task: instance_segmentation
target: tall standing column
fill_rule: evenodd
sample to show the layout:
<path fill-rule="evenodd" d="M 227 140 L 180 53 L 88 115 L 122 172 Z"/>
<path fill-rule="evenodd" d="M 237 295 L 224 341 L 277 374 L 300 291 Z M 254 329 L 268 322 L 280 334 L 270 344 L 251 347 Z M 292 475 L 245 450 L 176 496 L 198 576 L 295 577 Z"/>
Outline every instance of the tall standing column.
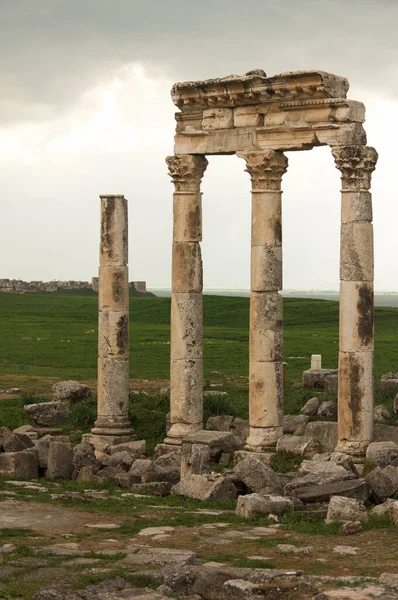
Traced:
<path fill-rule="evenodd" d="M 282 357 L 283 335 L 283 315 L 282 298 L 279 292 L 282 288 L 282 234 L 281 179 L 287 169 L 288 161 L 283 152 L 269 151 L 238 155 L 245 159 L 252 183 L 251 285 L 250 312 L 250 329 L 249 404 L 249 415 L 250 431 L 246 446 L 247 450 L 262 451 L 272 448 L 282 434 L 283 400 L 283 370 Z"/>
<path fill-rule="evenodd" d="M 373 435 L 373 288 L 374 270 L 373 247 L 372 202 L 369 190 L 371 185 L 371 175 L 376 165 L 378 154 L 373 148 L 361 146 L 333 147 L 332 152 L 337 168 L 341 171 L 342 193 L 341 222 L 340 277 L 340 326 L 339 349 L 338 412 L 338 450 L 353 455 L 364 455 Z"/>
<path fill-rule="evenodd" d="M 131 436 L 132 432 L 128 417 L 129 381 L 129 352 L 128 337 L 129 315 L 128 258 L 128 235 L 127 200 L 121 195 L 101 195 L 101 228 L 100 251 L 99 286 L 98 362 L 98 416 L 92 431 L 93 435 L 122 437 Z"/>
<path fill-rule="evenodd" d="M 200 243 L 202 239 L 202 217 L 200 183 L 208 163 L 204 155 L 178 155 L 167 157 L 166 161 L 175 187 L 173 202 L 172 292 L 171 311 L 170 412 L 171 425 L 165 443 L 179 446 L 183 438 L 190 433 L 200 430 L 203 426 L 203 351 L 202 328 L 203 319 L 202 298 L 202 264 Z"/>

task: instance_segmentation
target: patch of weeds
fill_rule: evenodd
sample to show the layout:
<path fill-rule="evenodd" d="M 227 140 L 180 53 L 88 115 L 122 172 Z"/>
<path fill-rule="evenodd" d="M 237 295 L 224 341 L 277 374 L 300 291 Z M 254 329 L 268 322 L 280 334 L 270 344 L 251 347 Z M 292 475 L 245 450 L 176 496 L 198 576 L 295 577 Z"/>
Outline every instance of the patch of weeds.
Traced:
<path fill-rule="evenodd" d="M 371 460 L 365 459 L 363 463 L 363 469 L 362 476 L 363 478 L 367 475 L 377 467 L 377 464 Z"/>
<path fill-rule="evenodd" d="M 268 562 L 264 560 L 258 560 L 252 559 L 245 557 L 243 557 L 234 562 L 234 566 L 241 568 L 252 568 L 271 569 L 275 569 L 276 565 Z"/>
<path fill-rule="evenodd" d="M 100 559 L 101 560 L 108 562 L 116 562 L 126 557 L 126 553 L 122 552 L 119 552 L 115 554 L 99 554 L 94 551 L 92 551 L 85 554 L 84 553 L 84 558 Z"/>
<path fill-rule="evenodd" d="M 79 427 L 83 429 L 88 429 L 92 427 L 97 417 L 97 400 L 95 396 L 91 396 L 78 402 L 70 404 L 70 423 L 75 427 Z"/>
<path fill-rule="evenodd" d="M 316 515 L 304 514 L 300 514 L 300 511 L 288 511 L 280 518 L 280 522 L 286 526 L 291 531 L 303 534 L 328 535 L 338 535 L 342 523 L 336 521 L 330 524 L 326 524 L 323 519 Z"/>
<path fill-rule="evenodd" d="M 24 392 L 19 399 L 20 406 L 24 406 L 32 404 L 42 403 L 48 401 L 44 398 L 39 396 L 36 396 L 30 393 Z"/>
<path fill-rule="evenodd" d="M 12 554 L 12 559 L 16 558 L 31 557 L 37 556 L 36 554 L 31 547 L 24 545 L 17 545 L 13 551 Z"/>
<path fill-rule="evenodd" d="M 17 577 L 19 578 L 15 581 L 8 583 L 1 587 L 1 597 L 9 600 L 12 598 L 22 598 L 25 600 L 31 600 L 34 596 L 42 587 L 48 580 L 42 577 L 39 578 L 26 580 L 22 577 Z"/>
<path fill-rule="evenodd" d="M 370 514 L 368 522 L 363 524 L 363 530 L 369 530 L 386 529 L 396 531 L 396 526 L 390 519 L 389 515 L 382 515 Z"/>
<path fill-rule="evenodd" d="M 270 460 L 270 466 L 275 472 L 282 473 L 297 472 L 302 462 L 308 458 L 304 456 L 302 457 L 294 455 L 285 451 L 280 451 L 274 454 L 273 454 Z"/>
<path fill-rule="evenodd" d="M 222 396 L 204 396 L 203 401 L 203 419 L 205 424 L 209 417 L 213 416 L 224 415 L 235 415 L 234 409 L 228 397 Z"/>
<path fill-rule="evenodd" d="M 0 531 L 1 532 L 1 536 L 2 538 L 11 537 L 28 537 L 33 536 L 38 537 L 38 536 L 42 537 L 44 536 L 40 533 L 35 531 L 28 528 L 2 528 Z"/>

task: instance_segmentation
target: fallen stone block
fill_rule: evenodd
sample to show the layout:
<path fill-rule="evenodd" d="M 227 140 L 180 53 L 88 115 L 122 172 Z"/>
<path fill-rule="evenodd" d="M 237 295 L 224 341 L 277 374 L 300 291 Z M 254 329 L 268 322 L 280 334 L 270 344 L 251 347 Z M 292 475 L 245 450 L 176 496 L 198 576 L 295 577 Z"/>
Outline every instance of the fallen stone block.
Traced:
<path fill-rule="evenodd" d="M 327 516 L 325 522 L 328 524 L 337 521 L 354 521 L 367 522 L 369 519 L 364 503 L 356 499 L 339 496 L 334 496 L 330 499 Z"/>
<path fill-rule="evenodd" d="M 74 402 L 90 397 L 92 394 L 89 386 L 85 385 L 73 380 L 59 382 L 53 385 L 52 389 L 56 400 L 60 400 L 70 402 Z"/>
<path fill-rule="evenodd" d="M 298 499 L 304 503 L 309 503 L 326 502 L 330 500 L 332 496 L 342 496 L 359 500 L 365 503 L 369 500 L 370 494 L 370 489 L 368 483 L 363 479 L 353 479 L 349 480 L 339 481 L 322 485 L 318 485 L 297 489 L 294 494 Z"/>
<path fill-rule="evenodd" d="M 243 419 L 236 417 L 233 421 L 230 430 L 234 435 L 234 436 L 238 438 L 243 448 L 245 444 L 250 432 L 250 428 L 248 420 Z"/>
<path fill-rule="evenodd" d="M 320 403 L 319 399 L 315 397 L 313 397 L 307 401 L 300 411 L 302 415 L 307 416 L 313 416 L 317 413 Z"/>
<path fill-rule="evenodd" d="M 27 435 L 18 433 L 13 433 L 4 440 L 3 445 L 4 452 L 18 452 L 35 446 L 34 442 Z"/>
<path fill-rule="evenodd" d="M 206 423 L 206 428 L 207 430 L 227 432 L 230 431 L 231 426 L 234 419 L 234 417 L 230 415 L 218 415 L 209 417 Z"/>
<path fill-rule="evenodd" d="M 264 516 L 271 514 L 278 515 L 282 515 L 287 510 L 293 510 L 293 502 L 288 498 L 280 496 L 262 495 L 254 493 L 254 494 L 239 496 L 236 509 L 236 514 L 245 518 L 248 518 L 255 515 Z"/>
<path fill-rule="evenodd" d="M 230 480 L 221 475 L 211 474 L 207 475 L 192 475 L 184 478 L 172 488 L 172 494 L 183 496 L 203 501 L 228 501 L 236 499 L 237 495 L 237 490 Z"/>
<path fill-rule="evenodd" d="M 122 566 L 132 566 L 145 565 L 158 566 L 172 565 L 182 567 L 186 565 L 191 565 L 197 562 L 195 553 L 191 551 L 171 548 L 162 548 L 139 546 L 131 546 L 126 549 L 127 556 L 118 563 Z"/>
<path fill-rule="evenodd" d="M 12 432 L 8 427 L 2 426 L 0 428 L 0 451 L 2 451 L 4 442 L 12 433 Z"/>
<path fill-rule="evenodd" d="M 317 416 L 322 417 L 331 418 L 335 419 L 337 416 L 337 402 L 336 402 L 332 400 L 329 400 L 322 402 L 318 409 L 317 414 Z"/>
<path fill-rule="evenodd" d="M 314 388 L 324 388 L 325 384 L 325 380 L 331 375 L 337 374 L 337 369 L 310 369 L 303 372 L 302 377 L 302 381 L 303 387 Z"/>
<path fill-rule="evenodd" d="M 74 454 L 73 461 L 74 471 L 72 477 L 73 479 L 77 479 L 81 469 L 88 466 L 92 467 L 94 474 L 99 470 L 101 466 L 101 462 L 97 459 L 95 453 L 95 449 L 93 445 L 86 441 L 82 441 L 82 442 L 74 447 Z"/>
<path fill-rule="evenodd" d="M 374 421 L 377 422 L 383 422 L 392 419 L 392 416 L 390 412 L 384 405 L 380 404 L 381 405 L 376 405 L 374 408 Z"/>
<path fill-rule="evenodd" d="M 350 479 L 355 479 L 356 477 L 354 473 L 333 462 L 327 461 L 323 462 L 313 461 L 304 461 L 301 465 L 297 474 L 296 477 L 285 485 L 284 490 L 285 495 L 296 495 L 295 489 L 296 490 L 316 485 L 321 486 L 335 482 Z"/>
<path fill-rule="evenodd" d="M 377 505 L 372 508 L 371 513 L 377 516 L 382 516 L 389 515 L 389 509 L 392 502 L 395 502 L 395 500 L 388 498 L 386 501 L 381 504 Z"/>
<path fill-rule="evenodd" d="M 55 402 L 47 402 L 25 405 L 24 408 L 30 418 L 39 425 L 48 426 L 66 424 L 70 419 L 70 413 L 68 404 L 64 402 L 59 401 Z"/>
<path fill-rule="evenodd" d="M 302 435 L 309 420 L 309 416 L 303 414 L 300 415 L 284 415 L 282 421 L 283 430 L 284 434 L 297 435 Z"/>
<path fill-rule="evenodd" d="M 31 425 L 23 425 L 13 430 L 14 435 L 15 434 L 23 434 L 28 436 L 31 440 L 35 440 L 38 439 L 39 435 L 37 429 Z"/>
<path fill-rule="evenodd" d="M 338 375 L 337 373 L 335 374 L 331 374 L 325 378 L 324 383 L 324 391 L 332 395 L 337 395 L 338 393 Z"/>
<path fill-rule="evenodd" d="M 69 443 L 55 441 L 50 444 L 48 455 L 48 465 L 46 475 L 48 479 L 56 479 L 60 478 L 65 479 L 70 479 L 74 471 L 74 467 L 73 463 L 74 455 L 72 445 Z"/>
<path fill-rule="evenodd" d="M 379 467 L 384 467 L 390 464 L 398 458 L 398 446 L 395 442 L 389 441 L 381 442 L 371 442 L 368 447 L 366 451 L 366 460 L 376 463 Z"/>
<path fill-rule="evenodd" d="M 318 451 L 318 444 L 315 439 L 310 437 L 304 436 L 284 435 L 279 438 L 277 442 L 276 449 L 279 452 L 283 451 L 289 454 L 297 456 L 306 456 L 311 457 L 315 455 Z"/>
<path fill-rule="evenodd" d="M 247 455 L 244 459 L 238 462 L 233 469 L 234 472 L 247 487 L 254 492 L 277 495 L 282 495 L 284 483 L 282 478 L 272 470 L 272 468 L 260 460 L 254 455 L 253 456 Z"/>
<path fill-rule="evenodd" d="M 182 444 L 199 444 L 208 446 L 210 449 L 210 456 L 212 461 L 217 462 L 219 459 L 222 453 L 232 453 L 238 450 L 242 449 L 243 445 L 239 439 L 231 432 L 225 432 L 201 430 L 187 436 L 182 440 Z"/>
<path fill-rule="evenodd" d="M 37 479 L 39 474 L 39 464 L 37 451 L 34 449 L 28 449 L 13 453 L 12 452 L 0 454 L 0 477 L 7 477 L 13 479 Z"/>
<path fill-rule="evenodd" d="M 143 458 L 146 453 L 146 440 L 138 440 L 136 441 L 132 441 L 114 445 L 110 445 L 108 449 L 110 455 L 121 452 L 125 452 L 131 455 L 134 459 Z"/>
<path fill-rule="evenodd" d="M 334 452 L 338 442 L 337 423 L 329 421 L 315 421 L 307 424 L 305 432 L 306 436 L 314 438 L 319 443 L 319 452 Z"/>

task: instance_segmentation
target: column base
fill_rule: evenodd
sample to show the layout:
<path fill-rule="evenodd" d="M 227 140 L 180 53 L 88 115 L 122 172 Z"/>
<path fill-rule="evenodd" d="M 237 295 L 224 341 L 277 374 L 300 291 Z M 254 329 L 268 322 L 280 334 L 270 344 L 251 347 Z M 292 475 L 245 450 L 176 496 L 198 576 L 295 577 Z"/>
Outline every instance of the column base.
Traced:
<path fill-rule="evenodd" d="M 362 458 L 366 458 L 366 451 L 370 441 L 357 441 L 339 440 L 337 445 L 335 451 L 343 453 L 353 457 Z"/>
<path fill-rule="evenodd" d="M 252 452 L 265 452 L 274 450 L 278 440 L 283 434 L 283 426 L 273 427 L 252 427 L 251 425 L 249 435 L 246 441 L 245 450 Z"/>
<path fill-rule="evenodd" d="M 203 429 L 203 423 L 190 424 L 184 423 L 175 423 L 171 425 L 163 444 L 177 446 L 181 446 L 183 439 L 187 436 Z"/>

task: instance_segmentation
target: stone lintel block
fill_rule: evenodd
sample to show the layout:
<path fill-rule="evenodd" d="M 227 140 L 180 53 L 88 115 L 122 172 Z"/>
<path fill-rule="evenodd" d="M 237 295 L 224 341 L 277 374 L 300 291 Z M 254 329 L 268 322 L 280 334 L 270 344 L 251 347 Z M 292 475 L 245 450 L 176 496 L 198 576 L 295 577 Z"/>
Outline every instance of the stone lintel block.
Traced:
<path fill-rule="evenodd" d="M 176 192 L 173 199 L 173 240 L 177 242 L 200 242 L 202 239 L 202 206 L 201 193 L 183 194 Z"/>
<path fill-rule="evenodd" d="M 344 281 L 365 281 L 372 282 L 374 277 L 373 237 L 373 227 L 371 223 L 365 222 L 342 223 L 341 230 L 340 261 L 340 279 Z"/>
<path fill-rule="evenodd" d="M 104 419 L 108 423 L 123 421 L 127 418 L 128 412 L 129 388 L 129 363 L 128 359 L 116 357 L 100 358 L 98 360 L 98 418 Z"/>
<path fill-rule="evenodd" d="M 173 292 L 183 293 L 192 292 L 201 292 L 203 285 L 203 276 L 201 252 L 200 244 L 197 242 L 173 242 L 172 269 L 172 288 Z"/>
<path fill-rule="evenodd" d="M 249 421 L 251 427 L 282 427 L 283 407 L 283 366 L 281 362 L 257 362 L 251 361 L 249 369 L 250 370 L 249 385 Z"/>
<path fill-rule="evenodd" d="M 202 126 L 203 130 L 226 129 L 234 127 L 234 120 L 233 109 L 227 108 L 212 108 L 203 110 L 203 115 Z"/>
<path fill-rule="evenodd" d="M 338 427 L 339 447 L 348 446 L 365 448 L 372 441 L 373 431 L 373 352 L 345 352 L 339 351 L 339 389 L 338 412 Z"/>
<path fill-rule="evenodd" d="M 339 349 L 345 352 L 368 351 L 373 351 L 373 312 L 374 304 L 373 283 L 363 282 L 342 281 L 340 285 L 340 334 Z"/>
<path fill-rule="evenodd" d="M 274 451 L 278 440 L 283 434 L 283 426 L 267 427 L 252 427 L 251 425 L 249 435 L 246 441 L 245 450 L 251 453 L 260 453 L 267 458 L 273 456 L 268 453 L 272 448 Z"/>
<path fill-rule="evenodd" d="M 366 221 L 371 222 L 373 217 L 372 208 L 372 197 L 370 192 L 366 191 L 343 191 L 341 199 L 341 221 L 343 224 L 351 222 L 361 222 Z"/>
<path fill-rule="evenodd" d="M 128 267 L 125 266 L 103 266 L 99 268 L 99 279 L 98 298 L 99 310 L 112 308 L 116 310 L 127 311 L 129 304 Z"/>
<path fill-rule="evenodd" d="M 121 195 L 101 196 L 101 223 L 100 266 L 120 266 L 127 265 L 128 261 L 128 230 L 127 207 L 127 200 Z"/>
<path fill-rule="evenodd" d="M 277 291 L 282 289 L 282 246 L 262 246 L 252 246 L 251 251 L 251 290 L 259 292 Z"/>
<path fill-rule="evenodd" d="M 262 114 L 260 114 L 261 107 L 257 105 L 251 106 L 242 106 L 234 108 L 234 127 L 256 127 L 263 124 L 264 118 Z"/>
<path fill-rule="evenodd" d="M 202 293 L 173 293 L 171 303 L 171 358 L 175 360 L 203 358 L 203 353 L 202 331 L 203 315 L 203 304 Z"/>
<path fill-rule="evenodd" d="M 272 193 L 253 193 L 252 198 L 252 214 L 251 237 L 251 242 L 253 246 L 258 246 L 262 245 L 269 246 L 281 246 L 282 242 L 282 215 L 281 194 L 278 190 Z"/>
<path fill-rule="evenodd" d="M 250 300 L 250 361 L 267 362 L 282 361 L 283 334 L 283 311 L 282 296 L 277 292 L 252 292 Z"/>
<path fill-rule="evenodd" d="M 247 152 L 259 150 L 257 143 L 257 137 L 256 130 L 251 127 L 244 128 L 208 130 L 201 132 L 196 132 L 192 134 L 185 133 L 176 135 L 174 148 L 176 154 L 220 154 L 233 153 L 238 151 Z"/>
<path fill-rule="evenodd" d="M 129 356 L 129 316 L 128 311 L 104 310 L 99 310 L 98 335 L 98 348 L 99 356 L 103 358 L 114 357 L 123 358 L 127 360 Z"/>
<path fill-rule="evenodd" d="M 202 424 L 203 420 L 203 359 L 176 360 L 172 359 L 170 363 L 170 416 L 172 427 L 174 423 L 192 424 Z M 189 430 L 184 433 L 187 435 L 193 431 Z M 194 430 L 201 429 L 202 425 Z M 170 437 L 170 430 L 167 436 Z"/>
<path fill-rule="evenodd" d="M 286 124 L 278 126 L 271 126 L 257 129 L 257 144 L 260 149 L 275 149 L 284 151 L 293 150 L 304 150 L 323 145 L 336 146 L 366 145 L 366 134 L 361 123 L 333 124 L 325 122 L 306 126 L 298 125 L 293 129 L 291 124 Z"/>

